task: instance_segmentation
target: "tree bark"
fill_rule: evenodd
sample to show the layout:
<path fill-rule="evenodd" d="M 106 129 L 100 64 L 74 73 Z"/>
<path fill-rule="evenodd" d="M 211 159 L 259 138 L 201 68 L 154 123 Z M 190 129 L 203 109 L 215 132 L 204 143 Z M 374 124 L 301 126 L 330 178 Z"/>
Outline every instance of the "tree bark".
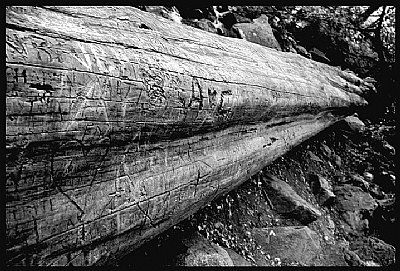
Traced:
<path fill-rule="evenodd" d="M 295 54 L 280 52 L 241 40 L 223 37 L 175 23 L 131 7 L 6 7 L 6 265 L 78 265 L 109 264 L 188 216 L 216 197 L 236 187 L 273 160 L 366 102 L 360 95 L 371 86 L 353 75 Z"/>

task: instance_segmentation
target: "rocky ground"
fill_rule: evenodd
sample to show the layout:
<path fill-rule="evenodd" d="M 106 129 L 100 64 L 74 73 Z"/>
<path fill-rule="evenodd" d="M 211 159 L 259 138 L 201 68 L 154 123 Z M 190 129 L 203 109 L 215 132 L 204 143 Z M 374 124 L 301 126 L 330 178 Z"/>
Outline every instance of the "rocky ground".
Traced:
<path fill-rule="evenodd" d="M 350 117 L 347 122 L 340 122 L 300 145 L 262 170 L 238 188 L 212 202 L 201 210 L 164 233 L 122 260 L 119 264 L 123 266 L 137 267 L 144 266 L 207 266 L 211 265 L 258 266 L 387 266 L 395 264 L 395 247 L 396 243 L 394 206 L 395 206 L 395 129 L 394 122 L 379 119 L 374 122 L 363 119 L 364 125 L 355 117 Z"/>

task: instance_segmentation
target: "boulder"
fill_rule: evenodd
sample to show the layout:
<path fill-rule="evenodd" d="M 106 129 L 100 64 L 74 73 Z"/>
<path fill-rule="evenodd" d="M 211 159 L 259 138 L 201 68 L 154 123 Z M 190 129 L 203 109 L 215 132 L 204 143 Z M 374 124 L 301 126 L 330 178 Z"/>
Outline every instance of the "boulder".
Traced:
<path fill-rule="evenodd" d="M 248 18 L 242 16 L 235 13 L 230 12 L 225 14 L 219 19 L 222 23 L 223 23 L 225 27 L 230 28 L 235 24 L 238 23 L 251 23 L 252 20 Z"/>
<path fill-rule="evenodd" d="M 342 218 L 346 223 L 344 226 L 344 230 L 350 233 L 359 234 L 360 232 L 368 230 L 369 226 L 369 221 L 364 217 L 368 212 L 370 217 L 373 212 L 378 206 L 377 202 L 373 199 L 369 193 L 365 192 L 359 187 L 354 186 L 349 184 L 343 184 L 335 187 L 334 192 L 336 196 L 336 207 L 341 214 Z"/>
<path fill-rule="evenodd" d="M 365 129 L 365 125 L 358 117 L 354 116 L 347 116 L 344 120 L 348 127 L 349 128 L 354 132 L 363 132 Z"/>
<path fill-rule="evenodd" d="M 320 176 L 315 174 L 311 174 L 309 177 L 309 181 L 311 185 L 312 190 L 317 200 L 320 205 L 327 205 L 331 204 L 334 200 L 336 196 L 335 195 L 332 191 L 332 187 L 328 181 L 324 178 Z"/>
<path fill-rule="evenodd" d="M 182 240 L 182 242 L 187 249 L 186 253 L 181 254 L 177 256 L 177 265 L 190 266 L 234 266 L 234 263 L 227 251 L 217 244 L 210 241 L 198 233 L 196 233 Z"/>
<path fill-rule="evenodd" d="M 315 220 L 321 216 L 321 212 L 315 208 L 309 203 L 301 197 L 285 182 L 271 175 L 267 174 L 263 177 L 268 188 L 266 191 L 273 204 L 274 208 L 278 213 L 290 216 L 298 220 L 303 224 L 307 224 Z"/>
<path fill-rule="evenodd" d="M 242 30 L 246 40 L 255 43 L 281 51 L 281 47 L 275 38 L 273 34 L 272 29 L 268 22 L 268 17 L 263 14 L 258 19 L 254 19 L 253 23 L 237 23 L 232 26 L 235 28 Z"/>
<path fill-rule="evenodd" d="M 321 248 L 318 234 L 306 226 L 288 226 L 284 227 L 264 228 L 256 228 L 252 230 L 252 235 L 257 245 L 261 246 L 262 250 L 271 256 L 271 258 L 278 258 L 283 262 L 290 263 L 295 262 L 301 265 L 310 265 L 313 263 L 313 259 L 319 254 Z M 270 234 L 272 230 L 274 234 Z"/>
<path fill-rule="evenodd" d="M 373 262 L 382 266 L 389 266 L 395 264 L 395 257 L 396 251 L 395 247 L 375 237 L 367 237 L 352 243 L 351 245 L 351 249 L 358 254 L 363 261 Z"/>
<path fill-rule="evenodd" d="M 369 193 L 364 192 L 361 188 L 348 184 L 339 185 L 334 187 L 334 193 L 336 196 L 336 206 L 339 211 L 355 211 L 359 210 L 372 211 L 376 209 L 378 205 L 375 200 L 371 197 Z"/>

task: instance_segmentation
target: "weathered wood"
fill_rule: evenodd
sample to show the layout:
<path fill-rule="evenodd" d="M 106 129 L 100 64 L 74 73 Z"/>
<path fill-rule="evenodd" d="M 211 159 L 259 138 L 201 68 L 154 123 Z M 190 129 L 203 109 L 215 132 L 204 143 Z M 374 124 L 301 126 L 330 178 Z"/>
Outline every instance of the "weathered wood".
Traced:
<path fill-rule="evenodd" d="M 280 52 L 241 40 L 223 37 L 181 25 L 131 7 L 6 7 L 6 260 L 8 265 L 85 265 L 110 263 L 196 211 L 209 201 L 239 185 L 253 174 L 294 146 L 330 125 L 345 114 L 344 109 L 367 104 L 360 96 L 369 86 L 358 78 L 332 67 L 293 54 Z"/>

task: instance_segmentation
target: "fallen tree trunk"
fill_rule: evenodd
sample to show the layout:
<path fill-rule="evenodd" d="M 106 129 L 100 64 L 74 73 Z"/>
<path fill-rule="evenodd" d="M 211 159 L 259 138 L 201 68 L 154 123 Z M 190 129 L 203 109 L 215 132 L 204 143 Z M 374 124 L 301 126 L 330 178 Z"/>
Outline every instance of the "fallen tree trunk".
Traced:
<path fill-rule="evenodd" d="M 111 263 L 199 209 L 214 198 L 231 190 L 288 150 L 338 120 L 356 107 L 367 104 L 360 94 L 371 87 L 363 81 L 336 68 L 289 53 L 283 53 L 241 40 L 222 37 L 169 21 L 163 18 L 128 7 L 6 7 L 6 257 L 7 265 L 87 265 Z"/>

